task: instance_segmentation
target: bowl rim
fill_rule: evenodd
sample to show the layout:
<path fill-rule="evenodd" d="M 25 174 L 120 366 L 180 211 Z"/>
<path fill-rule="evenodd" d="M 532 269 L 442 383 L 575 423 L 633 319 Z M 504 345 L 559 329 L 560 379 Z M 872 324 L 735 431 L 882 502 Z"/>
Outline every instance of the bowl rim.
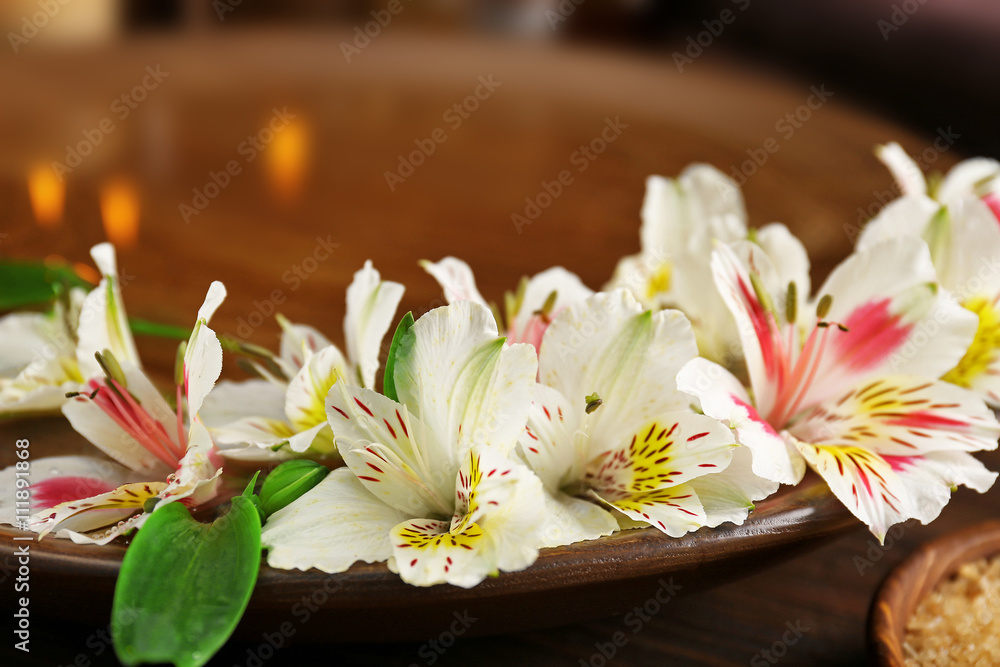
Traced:
<path fill-rule="evenodd" d="M 906 623 L 925 596 L 944 580 L 956 573 L 961 565 L 981 558 L 1000 554 L 1000 520 L 990 519 L 947 534 L 923 544 L 891 570 L 880 585 L 872 602 L 867 626 L 869 653 L 873 663 L 885 667 L 905 667 L 905 660 L 903 649 Z"/>

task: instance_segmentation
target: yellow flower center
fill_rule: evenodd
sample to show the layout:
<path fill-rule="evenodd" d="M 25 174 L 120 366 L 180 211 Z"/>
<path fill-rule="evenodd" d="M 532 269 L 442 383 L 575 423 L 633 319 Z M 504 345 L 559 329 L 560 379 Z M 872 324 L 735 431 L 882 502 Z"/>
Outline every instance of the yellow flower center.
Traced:
<path fill-rule="evenodd" d="M 978 315 L 979 319 L 978 327 L 973 341 L 966 353 L 956 366 L 943 376 L 944 380 L 963 387 L 971 387 L 977 378 L 984 374 L 996 359 L 1000 350 L 1000 315 L 992 300 L 985 297 L 975 297 L 963 303 L 964 307 Z"/>
<path fill-rule="evenodd" d="M 658 295 L 669 291 L 671 285 L 672 271 L 670 263 L 665 262 L 660 264 L 650 277 L 647 283 L 646 292 L 646 297 L 651 300 Z"/>

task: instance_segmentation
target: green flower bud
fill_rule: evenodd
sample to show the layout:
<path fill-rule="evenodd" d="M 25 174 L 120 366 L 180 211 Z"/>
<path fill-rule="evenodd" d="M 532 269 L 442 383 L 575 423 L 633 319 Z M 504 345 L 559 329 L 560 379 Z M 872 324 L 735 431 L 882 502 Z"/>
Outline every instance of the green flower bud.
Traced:
<path fill-rule="evenodd" d="M 260 508 L 265 516 L 269 516 L 275 512 L 287 506 L 317 485 L 330 473 L 329 469 L 311 460 L 298 459 L 284 462 L 278 466 L 265 478 L 260 491 Z"/>

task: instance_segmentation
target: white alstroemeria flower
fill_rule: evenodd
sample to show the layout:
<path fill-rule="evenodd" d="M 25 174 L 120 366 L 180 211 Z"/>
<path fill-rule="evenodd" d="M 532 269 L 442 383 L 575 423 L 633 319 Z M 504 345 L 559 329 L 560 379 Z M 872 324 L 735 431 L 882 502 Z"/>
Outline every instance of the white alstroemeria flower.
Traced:
<path fill-rule="evenodd" d="M 506 292 L 504 308 L 504 323 L 498 322 L 499 327 L 504 328 L 508 343 L 530 343 L 536 350 L 540 347 L 545 331 L 553 319 L 562 309 L 586 299 L 593 293 L 576 275 L 561 267 L 553 267 L 530 278 L 524 277 L 515 292 Z M 466 300 L 490 307 L 477 288 L 472 270 L 465 262 L 453 257 L 446 257 L 438 262 L 421 261 L 421 265 L 442 287 L 447 303 Z"/>
<path fill-rule="evenodd" d="M 616 530 L 621 515 L 677 538 L 702 526 L 715 526 L 725 521 L 743 522 L 753 502 L 775 491 L 778 485 L 752 476 L 744 453 L 733 459 L 738 448 L 731 430 L 716 420 L 690 411 L 691 398 L 677 390 L 674 378 L 681 367 L 698 354 L 690 322 L 677 310 L 646 311 L 626 289 L 598 294 L 560 313 L 545 335 L 539 359 L 539 383 L 527 426 L 519 440 L 519 453 L 541 478 L 547 493 L 543 532 L 544 546 L 556 546 L 606 535 Z"/>
<path fill-rule="evenodd" d="M 222 369 L 222 348 L 208 321 L 226 296 L 223 285 L 215 281 L 210 288 L 184 352 L 177 379 L 178 409 L 172 410 L 147 377 L 133 363 L 119 362 L 110 351 L 99 354 L 106 375 L 90 379 L 81 392 L 63 405 L 63 412 L 74 428 L 118 464 L 112 464 L 90 457 L 64 457 L 34 461 L 31 468 L 49 471 L 40 479 L 33 474 L 31 489 L 36 511 L 24 527 L 39 534 L 40 538 L 53 531 L 78 543 L 106 544 L 124 532 L 141 526 L 154 508 L 182 499 L 196 506 L 215 497 L 220 460 L 208 432 L 197 414 Z M 102 492 L 83 497 L 76 495 L 86 490 Z M 190 426 L 185 434 L 185 404 Z M 0 476 L 9 475 L 9 467 Z"/>
<path fill-rule="evenodd" d="M 333 434 L 326 416 L 325 397 L 340 376 L 350 383 L 374 389 L 382 341 L 395 320 L 396 311 L 404 291 L 402 284 L 384 280 L 368 260 L 347 289 L 344 328 L 347 356 L 314 329 L 301 325 L 293 325 L 282 319 L 281 356 L 274 360 L 289 379 L 252 380 L 240 383 L 222 382 L 208 398 L 203 417 L 226 456 L 248 460 L 282 459 L 306 452 L 319 456 L 336 454 Z"/>
<path fill-rule="evenodd" d="M 940 513 L 954 487 L 962 483 L 983 493 L 996 478 L 968 453 L 996 447 L 1000 426 L 986 405 L 972 393 L 936 379 L 960 360 L 976 332 L 975 316 L 960 307 L 938 286 L 927 245 L 911 237 L 875 244 L 871 249 L 853 254 L 838 266 L 807 307 L 800 306 L 795 284 L 784 284 L 764 250 L 747 242 L 716 248 L 712 261 L 716 284 L 739 323 L 752 393 L 723 368 L 704 359 L 693 359 L 678 375 L 678 387 L 699 399 L 704 413 L 728 423 L 753 454 L 753 470 L 759 476 L 784 483 L 798 483 L 807 463 L 826 480 L 833 493 L 882 540 L 890 526 L 914 517 L 926 524 Z"/>
<path fill-rule="evenodd" d="M 522 570 L 533 563 L 538 554 L 537 529 L 543 498 L 540 480 L 526 467 L 508 457 L 525 425 L 537 369 L 535 352 L 526 344 L 505 345 L 490 310 L 469 301 L 460 301 L 422 315 L 404 337 L 396 357 L 394 379 L 398 402 L 371 390 L 336 383 L 327 399 L 328 413 L 346 467 L 335 470 L 315 488 L 269 518 L 261 536 L 271 567 L 344 571 L 356 561 L 385 562 L 408 583 L 423 586 L 445 583 L 470 588 L 495 572 Z"/>
<path fill-rule="evenodd" d="M 905 195 L 886 206 L 865 228 L 857 242 L 857 250 L 866 250 L 885 240 L 906 236 L 922 238 L 928 245 L 940 283 L 957 297 L 960 304 L 979 317 L 979 326 L 974 341 L 958 364 L 944 375 L 943 379 L 979 393 L 993 408 L 1000 408 L 1000 268 L 1000 162 L 981 158 L 964 161 L 952 169 L 936 188 L 929 188 L 919 168 L 897 144 L 880 147 L 879 156 L 892 171 Z"/>
<path fill-rule="evenodd" d="M 677 179 L 649 176 L 641 214 L 641 253 L 621 259 L 606 289 L 627 288 L 647 309 L 678 308 L 691 320 L 701 355 L 733 368 L 739 365 L 739 340 L 733 319 L 718 293 L 704 287 L 711 284 L 710 257 L 714 242 L 730 243 L 749 238 L 762 245 L 779 244 L 788 248 L 777 256 L 787 260 L 791 272 L 802 262 L 805 252 L 784 226 L 774 223 L 757 230 L 748 230 L 743 198 L 738 185 L 719 170 L 704 164 L 690 165 Z"/>
<path fill-rule="evenodd" d="M 52 315 L 33 313 L 14 313 L 0 319 L 0 337 L 4 342 L 0 352 L 0 414 L 22 412 L 55 410 L 65 403 L 67 393 L 76 391 L 87 379 L 101 373 L 93 354 L 108 349 L 120 360 L 138 364 L 138 357 L 123 305 L 117 275 L 116 255 L 112 244 L 102 243 L 92 248 L 91 254 L 102 275 L 99 285 L 87 295 L 80 289 L 70 289 L 67 299 L 57 302 Z"/>

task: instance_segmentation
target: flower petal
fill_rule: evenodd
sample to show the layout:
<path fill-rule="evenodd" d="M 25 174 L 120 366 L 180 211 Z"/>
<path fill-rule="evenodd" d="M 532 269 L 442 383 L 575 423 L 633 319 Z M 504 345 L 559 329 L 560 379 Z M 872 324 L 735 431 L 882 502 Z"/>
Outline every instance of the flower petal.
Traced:
<path fill-rule="evenodd" d="M 541 479 L 546 489 L 551 493 L 555 493 L 565 485 L 582 477 L 585 452 L 578 452 L 575 443 L 576 432 L 582 410 L 575 408 L 558 390 L 540 384 L 535 386 L 535 398 L 529 413 L 528 422 L 519 440 L 518 450 L 523 459 Z"/>
<path fill-rule="evenodd" d="M 284 317 L 279 314 L 275 317 L 282 329 L 280 345 L 280 359 L 276 360 L 282 367 L 288 377 L 293 377 L 304 364 L 309 355 L 333 345 L 324 335 L 311 326 L 291 323 Z"/>
<path fill-rule="evenodd" d="M 30 479 L 31 488 L 31 512 L 35 513 L 72 500 L 94 496 L 111 491 L 125 483 L 138 481 L 136 473 L 107 459 L 85 456 L 59 456 L 42 458 L 31 461 Z M 27 519 L 23 506 L 21 513 L 17 513 L 13 491 L 0 498 L 0 523 L 15 524 L 18 519 Z M 0 471 L 0 488 L 15 490 L 17 477 L 14 465 Z"/>
<path fill-rule="evenodd" d="M 554 494 L 546 490 L 541 513 L 541 524 L 539 528 L 540 548 L 557 547 L 594 539 L 611 534 L 619 529 L 614 515 L 594 502 L 573 497 L 558 491 Z"/>
<path fill-rule="evenodd" d="M 904 195 L 926 195 L 927 189 L 925 178 L 920 168 L 898 143 L 894 142 L 876 147 L 876 155 L 890 171 Z"/>
<path fill-rule="evenodd" d="M 788 430 L 798 439 L 808 443 L 849 447 L 862 447 L 887 456 L 914 456 L 938 450 L 974 451 L 996 449 L 1000 426 L 993 414 L 975 394 L 948 383 L 909 376 L 888 376 L 853 388 L 837 398 L 815 408 Z"/>
<path fill-rule="evenodd" d="M 263 527 L 261 538 L 263 547 L 268 550 L 267 562 L 273 568 L 306 570 L 313 568 L 329 573 L 344 572 L 357 560 L 371 563 L 387 560 L 392 554 L 390 531 L 408 516 L 386 505 L 370 493 L 347 468 L 340 468 L 332 471 L 322 482 L 295 501 L 272 515 Z"/>
<path fill-rule="evenodd" d="M 719 472 L 727 468 L 737 447 L 732 431 L 717 420 L 692 413 L 666 413 L 642 425 L 617 447 L 606 454 L 591 461 L 587 472 L 586 483 L 606 501 L 613 502 L 685 483 L 703 475 Z"/>
<path fill-rule="evenodd" d="M 211 284 L 205 300 L 198 313 L 198 318 L 188 342 L 184 357 L 184 392 L 187 399 L 188 414 L 193 418 L 199 411 L 205 398 L 212 389 L 222 370 L 222 347 L 215 332 L 206 325 L 218 307 L 226 297 L 226 290 L 221 282 L 216 281 Z"/>
<path fill-rule="evenodd" d="M 468 453 L 458 476 L 456 512 L 450 524 L 426 519 L 405 522 L 393 530 L 394 550 L 390 566 L 408 583 L 424 586 L 445 582 L 468 588 L 477 584 L 492 572 L 522 570 L 534 562 L 538 554 L 538 510 L 544 501 L 541 482 L 527 467 L 511 460 L 490 447 L 478 445 Z"/>
<path fill-rule="evenodd" d="M 779 483 L 766 480 L 753 472 L 751 462 L 751 450 L 746 447 L 740 447 L 735 450 L 730 465 L 722 472 L 702 476 L 690 481 L 687 485 L 694 490 L 702 504 L 706 517 L 706 526 L 715 527 L 724 522 L 731 522 L 740 526 L 754 507 L 753 503 L 775 493 L 779 487 Z"/>
<path fill-rule="evenodd" d="M 435 263 L 424 260 L 420 262 L 421 267 L 436 280 L 444 292 L 446 302 L 450 304 L 462 300 L 468 300 L 486 306 L 487 302 L 478 291 L 472 270 L 467 263 L 454 257 L 448 256 Z"/>
<path fill-rule="evenodd" d="M 302 368 L 288 384 L 285 401 L 285 413 L 288 420 L 297 431 L 306 430 L 327 421 L 325 399 L 339 377 L 348 378 L 348 367 L 346 361 L 338 348 L 331 345 L 308 358 Z"/>
<path fill-rule="evenodd" d="M 168 485 L 160 482 L 141 482 L 123 485 L 112 491 L 90 497 L 67 502 L 34 514 L 30 520 L 30 529 L 39 534 L 39 540 L 54 530 L 57 530 L 57 537 L 67 537 L 66 531 L 76 533 L 86 533 L 111 526 L 141 511 L 146 500 L 156 497 Z M 105 544 L 118 535 L 120 531 L 110 535 L 102 535 L 96 543 Z"/>
<path fill-rule="evenodd" d="M 238 382 L 225 380 L 218 383 L 206 397 L 199 412 L 199 417 L 211 429 L 222 428 L 239 420 L 250 417 L 260 417 L 270 420 L 285 421 L 284 405 L 285 401 L 285 389 L 265 380 L 249 380 Z"/>
<path fill-rule="evenodd" d="M 92 400 L 82 394 L 65 402 L 61 410 L 74 429 L 107 455 L 147 479 L 162 478 L 173 471 L 173 467 L 146 448 Z M 122 365 L 127 381 L 128 392 L 134 395 L 142 409 L 162 427 L 165 437 L 174 443 L 178 443 L 176 418 L 163 399 L 141 371 L 127 363 Z M 167 459 L 173 451 L 163 454 Z M 111 391 L 105 387 L 100 391 Z"/>
<path fill-rule="evenodd" d="M 753 473 L 764 479 L 785 484 L 798 484 L 805 471 L 805 463 L 796 450 L 787 446 L 784 440 L 767 421 L 759 415 L 745 389 L 736 378 L 721 366 L 697 357 L 686 364 L 677 377 L 678 387 L 699 400 L 703 412 L 735 430 L 738 442 L 748 448 L 752 453 Z"/>
<path fill-rule="evenodd" d="M 95 354 L 106 349 L 110 350 L 119 362 L 129 362 L 141 368 L 141 364 L 129 326 L 122 299 L 117 272 L 115 248 L 109 243 L 101 243 L 91 248 L 91 254 L 102 275 L 102 279 L 97 287 L 87 295 L 81 308 L 77 333 L 77 358 L 82 374 L 86 378 L 99 374 L 101 370 L 95 359 Z"/>
<path fill-rule="evenodd" d="M 571 305 L 582 301 L 591 296 L 594 292 L 584 285 L 577 275 L 561 267 L 553 267 L 532 277 L 526 285 L 521 306 L 513 321 L 508 323 L 513 340 L 520 342 L 533 342 L 533 336 L 528 335 L 535 313 L 541 310 L 552 293 L 557 295 L 551 311 L 552 315 Z"/>
<path fill-rule="evenodd" d="M 825 380 L 814 388 L 828 397 L 867 378 L 879 377 L 889 372 L 934 377 L 939 377 L 955 365 L 965 352 L 973 338 L 977 322 L 975 316 L 958 306 L 948 294 L 936 287 L 935 273 L 927 246 L 915 238 L 900 238 L 873 246 L 868 250 L 855 253 L 837 267 L 820 290 L 818 295 L 830 295 L 833 300 L 826 317 L 830 321 L 846 325 L 848 332 L 834 331 L 831 348 L 816 373 Z M 821 400 L 816 393 L 806 404 Z"/>
<path fill-rule="evenodd" d="M 512 451 L 527 419 L 537 372 L 537 358 L 533 347 L 521 344 L 505 346 L 503 339 L 497 337 L 496 322 L 488 309 L 470 301 L 459 301 L 450 305 L 432 310 L 417 320 L 403 339 L 395 368 L 394 379 L 399 400 L 432 431 L 439 442 L 453 450 L 436 461 L 454 472 L 473 442 L 485 442 L 505 452 Z"/>
<path fill-rule="evenodd" d="M 387 331 L 394 323 L 395 313 L 404 291 L 403 285 L 389 281 L 383 281 L 370 260 L 354 276 L 354 280 L 347 290 L 347 307 L 344 327 L 347 353 L 357 372 L 351 382 L 357 382 L 364 387 L 374 389 L 381 345 Z"/>
<path fill-rule="evenodd" d="M 373 495 L 410 516 L 451 514 L 453 507 L 454 482 L 458 467 L 450 468 L 446 463 L 450 455 L 450 448 L 442 445 L 418 418 L 409 413 L 406 407 L 374 391 L 336 383 L 327 397 L 329 422 L 336 435 L 338 449 L 346 464 Z"/>
<path fill-rule="evenodd" d="M 590 457 L 615 448 L 624 436 L 652 417 L 665 412 L 686 409 L 691 399 L 676 389 L 675 376 L 683 364 L 697 355 L 697 348 L 689 321 L 678 311 L 645 312 L 631 294 L 623 289 L 610 293 L 599 293 L 581 303 L 562 311 L 546 332 L 539 358 L 541 383 L 555 388 L 581 411 L 587 403 L 586 396 L 596 392 L 603 401 L 602 407 L 588 417 L 587 431 L 590 436 Z"/>
<path fill-rule="evenodd" d="M 680 484 L 675 486 L 642 493 L 635 493 L 610 501 L 602 497 L 600 493 L 592 491 L 593 496 L 635 521 L 652 526 L 672 537 L 681 537 L 707 524 L 708 519 L 704 509 L 694 489 L 688 484 Z"/>

